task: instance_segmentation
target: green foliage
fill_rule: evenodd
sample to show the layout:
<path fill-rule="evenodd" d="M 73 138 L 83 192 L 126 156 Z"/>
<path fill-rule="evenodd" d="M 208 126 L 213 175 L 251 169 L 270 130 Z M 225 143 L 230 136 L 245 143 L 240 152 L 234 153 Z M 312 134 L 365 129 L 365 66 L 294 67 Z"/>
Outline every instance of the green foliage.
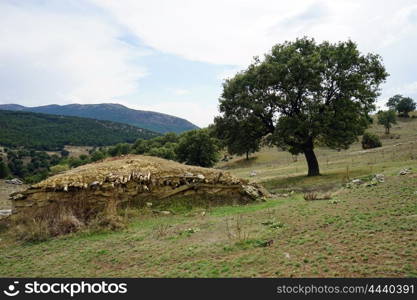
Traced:
<path fill-rule="evenodd" d="M 388 134 L 390 133 L 390 129 L 392 126 L 392 124 L 396 124 L 396 116 L 395 111 L 391 110 L 387 110 L 389 111 L 379 111 L 377 115 L 378 120 L 378 124 L 383 125 L 385 128 L 385 133 Z"/>
<path fill-rule="evenodd" d="M 105 146 L 123 142 L 132 142 L 139 138 L 147 139 L 158 136 L 159 134 L 143 129 L 128 125 L 111 122 L 75 117 L 68 117 L 35 113 L 8 111 L 4 111 L 0 110 L 0 144 L 10 147 L 22 147 L 40 150 L 62 150 L 65 145 Z"/>
<path fill-rule="evenodd" d="M 407 97 L 405 98 L 404 98 L 399 102 L 397 106 L 397 110 L 402 117 L 409 117 L 409 112 L 414 111 L 416 108 L 416 103 L 411 98 Z"/>
<path fill-rule="evenodd" d="M 388 100 L 387 105 L 391 110 L 394 110 L 398 112 L 400 116 L 405 117 L 409 117 L 409 112 L 414 111 L 416 108 L 416 104 L 412 98 L 408 97 L 404 97 L 401 95 L 397 94 L 392 97 Z"/>
<path fill-rule="evenodd" d="M 2 179 L 6 178 L 10 175 L 10 171 L 6 163 L 0 158 L 0 179 Z"/>
<path fill-rule="evenodd" d="M 309 167 L 308 175 L 319 175 L 319 166 L 313 150 L 317 142 L 334 149 L 347 149 L 368 126 L 371 120 L 369 114 L 374 108 L 374 104 L 379 94 L 379 87 L 385 80 L 388 75 L 383 67 L 380 56 L 373 54 L 362 55 L 352 41 L 342 42 L 335 44 L 324 42 L 318 44 L 312 39 L 305 38 L 273 46 L 271 53 L 266 54 L 263 61 L 257 58 L 247 69 L 239 73 L 233 78 L 225 81 L 220 102 L 221 117 L 216 119 L 216 124 L 224 128 L 223 124 L 236 123 L 244 127 L 252 124 L 250 134 L 251 138 L 256 140 L 266 136 L 268 142 L 294 154 L 304 153 Z M 227 145 L 231 138 L 227 133 L 224 138 Z"/>
<path fill-rule="evenodd" d="M 403 97 L 403 96 L 398 94 L 396 95 L 395 95 L 389 99 L 386 105 L 391 110 L 397 111 L 397 106 L 399 102 L 400 102 Z"/>
<path fill-rule="evenodd" d="M 115 156 L 125 155 L 129 153 L 130 153 L 131 147 L 132 146 L 126 143 L 120 143 L 108 149 L 108 151 L 109 155 L 114 157 Z"/>
<path fill-rule="evenodd" d="M 256 124 L 260 121 L 255 118 L 249 118 L 240 122 L 239 122 L 234 118 L 220 117 L 216 117 L 214 121 L 214 125 L 212 128 L 214 136 L 223 142 L 226 147 L 229 154 L 234 155 L 241 155 L 245 154 L 248 160 L 249 154 L 259 151 L 262 139 L 260 135 L 258 135 L 258 128 L 262 127 L 262 124 Z"/>
<path fill-rule="evenodd" d="M 53 175 L 69 170 L 69 168 L 70 168 L 68 164 L 57 164 L 59 165 L 55 165 L 51 167 L 50 166 L 51 175 Z"/>
<path fill-rule="evenodd" d="M 378 136 L 374 134 L 367 132 L 365 132 L 362 138 L 362 148 L 364 149 L 368 149 L 375 148 L 383 146 L 382 145 Z"/>
<path fill-rule="evenodd" d="M 92 153 L 90 158 L 91 162 L 95 162 L 101 160 L 105 158 L 107 154 L 104 152 L 99 150 L 97 151 L 92 152 Z"/>
<path fill-rule="evenodd" d="M 187 132 L 181 135 L 176 152 L 178 161 L 183 162 L 190 165 L 196 165 L 204 167 L 210 167 L 214 165 L 218 160 L 218 143 L 215 139 L 210 136 L 207 129 L 202 129 L 200 130 L 195 130 Z"/>

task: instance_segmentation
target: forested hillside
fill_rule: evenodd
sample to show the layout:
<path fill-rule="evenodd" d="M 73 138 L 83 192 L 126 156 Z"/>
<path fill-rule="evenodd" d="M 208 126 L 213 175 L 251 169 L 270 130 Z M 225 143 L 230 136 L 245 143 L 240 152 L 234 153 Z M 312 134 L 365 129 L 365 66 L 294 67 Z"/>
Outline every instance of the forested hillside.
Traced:
<path fill-rule="evenodd" d="M 148 139 L 158 136 L 159 134 L 148 130 L 129 125 L 107 121 L 76 117 L 61 116 L 36 113 L 0 110 L 0 145 L 10 147 L 23 147 L 31 149 L 44 150 L 61 150 L 66 145 L 101 146 L 114 144 L 124 142 L 133 142 L 139 139 Z"/>
<path fill-rule="evenodd" d="M 172 132 L 179 133 L 198 128 L 197 126 L 184 119 L 162 113 L 131 109 L 120 104 L 108 103 L 101 104 L 81 104 L 55 105 L 57 104 L 34 107 L 27 107 L 15 104 L 6 104 L 0 105 L 0 109 L 33 112 L 57 115 L 73 116 L 118 122 L 135 126 L 141 128 L 145 128 L 152 131 L 162 133 Z"/>

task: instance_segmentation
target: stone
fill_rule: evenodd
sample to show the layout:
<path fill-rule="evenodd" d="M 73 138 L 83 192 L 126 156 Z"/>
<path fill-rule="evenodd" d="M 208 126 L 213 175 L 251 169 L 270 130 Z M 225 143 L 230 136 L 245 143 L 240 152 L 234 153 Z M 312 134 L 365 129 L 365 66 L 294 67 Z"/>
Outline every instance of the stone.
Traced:
<path fill-rule="evenodd" d="M 399 175 L 405 175 L 411 173 L 410 168 L 405 168 L 401 170 L 400 169 Z"/>
<path fill-rule="evenodd" d="M 360 179 L 353 179 L 351 182 L 352 184 L 359 185 L 365 183 Z"/>
<path fill-rule="evenodd" d="M 251 171 L 250 174 L 251 177 L 253 177 L 257 175 L 257 172 L 255 171 Z"/>
<path fill-rule="evenodd" d="M 385 177 L 384 174 L 376 174 L 374 177 L 374 179 L 380 183 L 383 183 L 385 181 Z"/>
<path fill-rule="evenodd" d="M 4 217 L 8 216 L 12 214 L 12 210 L 10 209 L 3 209 L 5 210 L 0 210 L 0 217 Z"/>
<path fill-rule="evenodd" d="M 22 181 L 17 178 L 14 178 L 10 180 L 5 180 L 5 183 L 9 184 L 22 185 L 23 183 Z"/>

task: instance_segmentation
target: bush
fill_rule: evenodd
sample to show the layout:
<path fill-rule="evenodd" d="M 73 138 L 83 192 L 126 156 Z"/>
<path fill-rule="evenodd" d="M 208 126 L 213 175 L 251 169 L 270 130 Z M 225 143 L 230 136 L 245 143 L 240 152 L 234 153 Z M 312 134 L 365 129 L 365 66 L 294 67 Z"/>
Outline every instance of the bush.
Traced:
<path fill-rule="evenodd" d="M 51 173 L 51 175 L 55 175 L 59 173 L 61 173 L 70 169 L 70 168 L 68 164 L 59 164 L 54 166 L 53 165 L 50 169 Z"/>
<path fill-rule="evenodd" d="M 362 148 L 364 149 L 368 149 L 380 147 L 382 146 L 381 142 L 378 136 L 374 134 L 366 132 L 363 136 L 362 139 Z"/>
<path fill-rule="evenodd" d="M 176 149 L 177 158 L 180 162 L 185 163 L 189 165 L 195 165 L 205 167 L 212 167 L 218 160 L 218 141 L 210 136 L 207 130 L 201 129 L 199 130 L 195 130 L 189 131 L 181 135 L 178 145 Z"/>

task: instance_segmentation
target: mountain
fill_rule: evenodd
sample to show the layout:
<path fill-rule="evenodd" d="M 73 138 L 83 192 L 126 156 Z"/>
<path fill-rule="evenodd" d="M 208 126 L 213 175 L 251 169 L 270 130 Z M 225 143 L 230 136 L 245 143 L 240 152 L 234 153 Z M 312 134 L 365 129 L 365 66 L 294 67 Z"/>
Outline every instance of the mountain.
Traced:
<path fill-rule="evenodd" d="M 61 116 L 30 112 L 16 111 L 0 110 L 0 145 L 11 147 L 22 147 L 40 150 L 60 150 L 66 145 L 89 146 L 102 146 L 115 144 L 123 142 L 133 142 L 139 138 L 146 139 L 153 138 L 161 134 L 126 124 L 109 121 L 67 116 Z"/>
<path fill-rule="evenodd" d="M 178 133 L 198 128 L 197 126 L 184 119 L 165 114 L 154 112 L 131 109 L 119 104 L 104 103 L 102 104 L 88 104 L 50 105 L 34 107 L 27 107 L 15 104 L 8 104 L 0 105 L 0 110 L 10 110 L 36 112 L 56 115 L 75 116 L 123 123 L 161 133 L 173 132 Z"/>

